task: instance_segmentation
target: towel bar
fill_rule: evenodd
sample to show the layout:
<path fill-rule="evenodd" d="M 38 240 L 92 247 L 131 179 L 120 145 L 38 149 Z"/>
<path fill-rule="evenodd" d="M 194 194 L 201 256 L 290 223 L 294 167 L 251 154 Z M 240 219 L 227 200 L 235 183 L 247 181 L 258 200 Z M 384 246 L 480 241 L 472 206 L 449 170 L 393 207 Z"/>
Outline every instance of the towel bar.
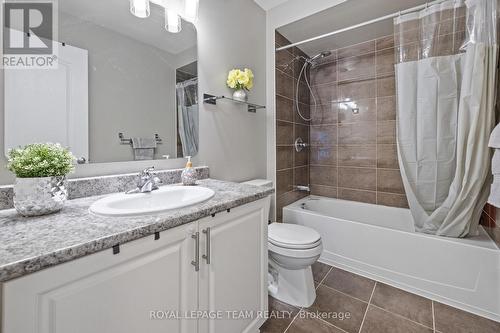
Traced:
<path fill-rule="evenodd" d="M 119 131 L 118 136 L 120 140 L 120 144 L 128 145 L 132 145 L 132 139 L 130 138 L 125 138 L 122 132 L 120 132 Z M 162 140 L 159 135 L 160 134 L 154 134 L 154 138 L 155 138 L 157 144 L 162 144 Z"/>

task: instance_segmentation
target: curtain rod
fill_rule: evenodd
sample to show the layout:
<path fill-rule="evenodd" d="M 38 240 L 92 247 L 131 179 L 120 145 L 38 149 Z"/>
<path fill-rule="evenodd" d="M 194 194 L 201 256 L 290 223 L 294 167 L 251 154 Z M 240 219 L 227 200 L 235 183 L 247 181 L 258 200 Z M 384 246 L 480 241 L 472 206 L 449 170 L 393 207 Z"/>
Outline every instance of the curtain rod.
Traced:
<path fill-rule="evenodd" d="M 320 39 L 328 37 L 359 28 L 368 25 L 389 19 L 397 17 L 401 15 L 421 10 L 433 5 L 441 3 L 450 0 L 438 0 L 430 2 L 401 11 L 396 12 L 391 14 L 374 19 L 367 21 L 351 26 L 337 30 L 321 35 L 314 37 L 298 42 L 281 47 L 276 49 L 275 51 L 279 51 L 284 50 L 300 45 Z"/>

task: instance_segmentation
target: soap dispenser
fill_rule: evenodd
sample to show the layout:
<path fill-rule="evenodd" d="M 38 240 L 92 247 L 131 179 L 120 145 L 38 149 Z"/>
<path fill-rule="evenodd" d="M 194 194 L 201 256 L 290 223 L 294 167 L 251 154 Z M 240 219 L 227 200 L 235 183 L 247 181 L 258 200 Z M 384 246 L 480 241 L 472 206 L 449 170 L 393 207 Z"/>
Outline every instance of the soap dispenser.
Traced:
<path fill-rule="evenodd" d="M 196 171 L 195 170 L 192 165 L 191 158 L 191 156 L 187 156 L 188 161 L 186 164 L 186 166 L 181 175 L 181 178 L 183 185 L 196 185 L 197 175 Z"/>

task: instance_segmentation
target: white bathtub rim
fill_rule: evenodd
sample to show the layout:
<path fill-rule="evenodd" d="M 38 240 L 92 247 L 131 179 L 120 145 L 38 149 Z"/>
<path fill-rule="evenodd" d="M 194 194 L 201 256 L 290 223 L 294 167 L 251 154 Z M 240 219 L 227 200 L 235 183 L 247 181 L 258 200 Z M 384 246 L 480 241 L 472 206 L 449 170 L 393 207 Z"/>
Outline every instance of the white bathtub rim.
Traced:
<path fill-rule="evenodd" d="M 458 243 L 464 246 L 483 249 L 496 253 L 500 253 L 500 249 L 487 233 L 481 225 L 479 227 L 481 236 L 485 238 L 484 242 L 488 241 L 488 246 L 475 244 L 471 244 L 474 240 L 466 238 L 454 238 L 422 233 L 414 231 L 406 231 L 360 222 L 323 214 L 310 210 L 304 209 L 299 206 L 303 203 L 306 203 L 309 199 L 328 200 L 342 201 L 351 203 L 350 201 L 339 199 L 334 199 L 318 196 L 308 196 L 293 203 L 283 208 L 285 210 L 294 210 L 306 214 L 323 217 L 333 218 L 344 222 L 353 223 L 377 229 L 390 230 L 393 232 L 409 234 L 408 233 L 415 234 L 416 237 L 422 237 L 434 239 L 437 241 L 442 241 L 456 244 Z M 408 209 L 396 207 L 384 206 L 385 207 L 401 210 L 408 210 Z M 380 206 L 374 204 L 364 203 L 359 204 L 374 206 Z M 285 219 L 283 222 L 288 223 Z"/>

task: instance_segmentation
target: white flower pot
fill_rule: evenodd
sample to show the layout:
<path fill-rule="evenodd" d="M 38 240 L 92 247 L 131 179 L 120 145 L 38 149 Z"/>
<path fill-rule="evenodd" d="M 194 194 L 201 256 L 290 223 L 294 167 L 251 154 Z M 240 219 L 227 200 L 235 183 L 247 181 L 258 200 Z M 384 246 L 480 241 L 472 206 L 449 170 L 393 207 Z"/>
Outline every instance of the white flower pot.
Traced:
<path fill-rule="evenodd" d="M 64 204 L 67 199 L 66 177 L 62 176 L 60 177 L 50 177 L 28 178 L 17 178 L 14 187 L 14 206 L 19 213 L 24 216 L 36 216 L 54 213 L 59 211 L 63 208 Z"/>

